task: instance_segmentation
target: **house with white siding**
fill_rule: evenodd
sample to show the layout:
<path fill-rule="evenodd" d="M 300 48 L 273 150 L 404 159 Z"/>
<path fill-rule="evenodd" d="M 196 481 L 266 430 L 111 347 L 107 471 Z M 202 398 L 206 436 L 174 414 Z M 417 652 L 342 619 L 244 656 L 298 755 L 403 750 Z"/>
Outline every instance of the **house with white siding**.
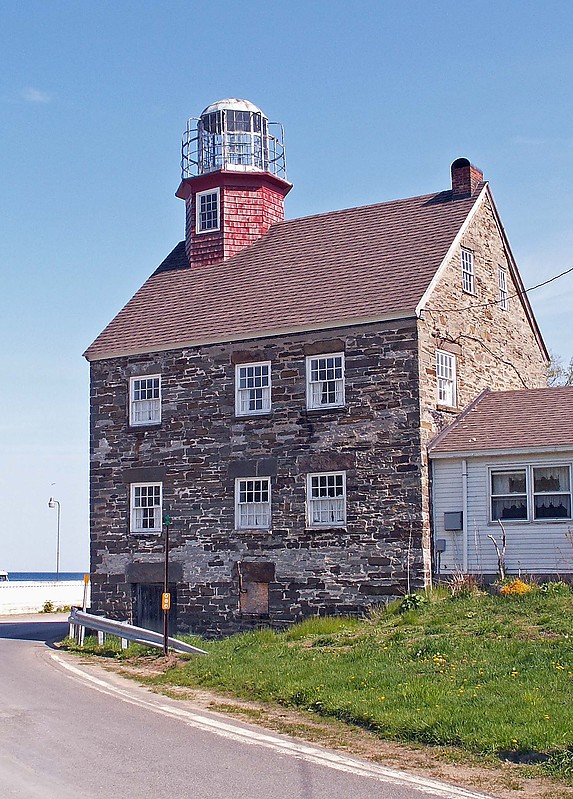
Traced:
<path fill-rule="evenodd" d="M 573 386 L 496 392 L 486 389 L 446 428 L 429 444 L 428 453 L 431 465 L 433 535 L 436 574 L 443 577 L 458 572 L 469 573 L 487 579 L 498 573 L 498 557 L 492 537 L 502 552 L 502 537 L 505 530 L 505 566 L 509 574 L 528 574 L 540 576 L 573 575 L 572 469 L 573 465 Z"/>

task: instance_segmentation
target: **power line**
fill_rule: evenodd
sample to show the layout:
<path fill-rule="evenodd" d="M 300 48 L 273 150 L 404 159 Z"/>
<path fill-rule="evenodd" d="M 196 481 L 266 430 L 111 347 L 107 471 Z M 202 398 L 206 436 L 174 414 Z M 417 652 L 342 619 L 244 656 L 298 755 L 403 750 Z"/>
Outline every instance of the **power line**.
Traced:
<path fill-rule="evenodd" d="M 435 308 L 427 307 L 424 309 L 431 313 L 462 313 L 475 308 L 482 308 L 501 305 L 499 299 L 491 302 L 470 304 L 462 308 Z M 540 283 L 523 290 L 508 295 L 507 299 L 523 296 L 534 290 L 544 286 L 572 272 L 573 272 L 573 267 L 572 267 Z"/>

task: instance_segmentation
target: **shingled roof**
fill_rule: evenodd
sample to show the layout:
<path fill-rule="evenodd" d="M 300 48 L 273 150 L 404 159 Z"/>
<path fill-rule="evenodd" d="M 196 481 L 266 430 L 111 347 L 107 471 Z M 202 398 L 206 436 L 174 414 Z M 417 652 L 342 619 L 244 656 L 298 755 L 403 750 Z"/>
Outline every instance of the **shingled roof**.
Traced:
<path fill-rule="evenodd" d="M 452 424 L 438 435 L 428 447 L 430 456 L 449 453 L 537 449 L 573 447 L 573 387 L 561 387 L 495 392 L 486 390 L 479 395 Z"/>
<path fill-rule="evenodd" d="M 182 241 L 85 352 L 87 360 L 175 348 L 194 344 L 239 340 L 301 330 L 327 328 L 380 319 L 412 315 L 485 184 L 481 184 L 472 197 L 453 200 L 450 191 L 296 219 L 275 224 L 259 241 L 224 262 L 206 266 L 189 266 Z"/>

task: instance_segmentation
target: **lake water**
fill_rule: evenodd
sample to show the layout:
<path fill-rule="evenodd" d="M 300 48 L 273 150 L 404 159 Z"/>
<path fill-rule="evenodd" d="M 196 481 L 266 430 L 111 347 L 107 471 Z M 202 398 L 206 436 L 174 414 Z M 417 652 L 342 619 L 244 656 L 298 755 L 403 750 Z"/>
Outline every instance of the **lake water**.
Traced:
<path fill-rule="evenodd" d="M 10 571 L 8 574 L 10 582 L 27 582 L 64 581 L 73 581 L 78 580 L 83 581 L 85 572 L 59 572 L 59 578 L 56 572 L 14 572 Z"/>

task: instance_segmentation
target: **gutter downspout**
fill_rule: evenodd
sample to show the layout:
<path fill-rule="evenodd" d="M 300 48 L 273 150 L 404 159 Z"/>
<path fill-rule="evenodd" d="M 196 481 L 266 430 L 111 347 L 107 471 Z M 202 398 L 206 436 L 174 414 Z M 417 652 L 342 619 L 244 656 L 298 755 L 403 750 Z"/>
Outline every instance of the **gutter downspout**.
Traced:
<path fill-rule="evenodd" d="M 468 486 L 468 481 L 467 460 L 463 459 L 461 463 L 462 467 L 462 547 L 463 571 L 466 575 L 468 571 Z"/>

